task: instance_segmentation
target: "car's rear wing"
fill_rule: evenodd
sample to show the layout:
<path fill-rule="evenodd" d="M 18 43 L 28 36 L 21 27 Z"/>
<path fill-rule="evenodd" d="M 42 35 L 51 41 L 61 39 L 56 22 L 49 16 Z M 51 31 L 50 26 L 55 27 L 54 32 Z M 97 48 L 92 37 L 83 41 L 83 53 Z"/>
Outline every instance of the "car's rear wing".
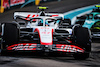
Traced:
<path fill-rule="evenodd" d="M 36 13 L 26 12 L 14 12 L 14 20 L 15 20 L 19 17 L 23 19 L 24 17 L 25 20 L 29 20 L 31 18 L 40 16 L 40 13 Z M 64 19 L 64 15 L 60 13 L 45 13 L 45 16 L 54 17 L 62 17 L 60 18 Z"/>

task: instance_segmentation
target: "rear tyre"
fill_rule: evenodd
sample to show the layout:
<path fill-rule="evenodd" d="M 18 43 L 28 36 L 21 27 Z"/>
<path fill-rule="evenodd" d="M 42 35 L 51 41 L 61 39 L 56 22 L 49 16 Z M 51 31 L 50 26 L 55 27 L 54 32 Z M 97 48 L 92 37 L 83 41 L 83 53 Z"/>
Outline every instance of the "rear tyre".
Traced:
<path fill-rule="evenodd" d="M 73 55 L 75 59 L 85 59 L 89 58 L 89 54 L 91 50 L 91 41 L 90 34 L 88 29 L 80 26 L 81 27 L 76 27 L 74 30 L 75 43 L 79 45 L 78 46 L 84 49 L 85 51 L 86 52 L 88 53 L 76 53 Z"/>

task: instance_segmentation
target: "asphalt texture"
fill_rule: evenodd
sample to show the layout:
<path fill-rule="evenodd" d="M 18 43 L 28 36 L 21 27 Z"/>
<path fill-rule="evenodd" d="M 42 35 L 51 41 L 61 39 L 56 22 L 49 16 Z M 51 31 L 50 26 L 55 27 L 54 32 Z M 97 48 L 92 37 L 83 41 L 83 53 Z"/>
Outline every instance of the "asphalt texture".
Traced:
<path fill-rule="evenodd" d="M 44 55 L 39 55 L 41 54 L 34 55 L 34 53 L 30 54 L 24 54 L 26 55 L 19 54 L 9 55 L 9 54 L 6 56 L 0 56 L 0 67 L 100 67 L 100 39 L 94 39 L 92 42 L 92 50 L 90 58 L 89 58 L 85 60 L 76 60 L 71 56 L 56 56 L 58 55 L 54 56 L 50 55 L 50 57 L 48 54 Z M 39 4 L 43 6 L 48 6 L 49 8 L 49 9 L 45 11 L 48 12 L 59 12 L 64 13 L 68 11 L 83 7 L 96 4 L 100 4 L 100 0 L 62 0 L 59 2 L 57 1 L 45 3 Z M 13 21 L 13 13 L 16 11 L 27 11 L 36 12 L 38 11 L 37 6 L 31 5 L 32 6 L 27 6 L 23 8 L 20 8 L 19 10 L 19 8 L 11 10 L 6 11 L 2 14 L 0 14 L 0 22 L 5 22 L 3 21 L 7 22 L 9 21 L 9 22 Z"/>

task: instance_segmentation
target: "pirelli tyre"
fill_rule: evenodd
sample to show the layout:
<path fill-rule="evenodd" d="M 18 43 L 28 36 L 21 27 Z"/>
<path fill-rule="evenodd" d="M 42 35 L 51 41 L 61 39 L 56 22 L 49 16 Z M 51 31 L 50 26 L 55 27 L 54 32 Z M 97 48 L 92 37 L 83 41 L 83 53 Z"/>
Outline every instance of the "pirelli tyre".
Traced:
<path fill-rule="evenodd" d="M 17 24 L 15 23 L 3 23 L 2 26 L 2 52 L 0 53 L 3 53 L 3 51 L 6 51 L 8 46 L 18 43 L 19 39 L 19 29 Z"/>
<path fill-rule="evenodd" d="M 77 45 L 85 50 L 85 52 L 83 53 L 76 53 L 73 55 L 75 59 L 85 59 L 89 58 L 89 55 L 91 51 L 91 39 L 89 30 L 87 28 L 79 26 L 77 28 L 77 25 L 74 29 L 74 34 L 75 40 L 74 40 L 76 44 Z"/>

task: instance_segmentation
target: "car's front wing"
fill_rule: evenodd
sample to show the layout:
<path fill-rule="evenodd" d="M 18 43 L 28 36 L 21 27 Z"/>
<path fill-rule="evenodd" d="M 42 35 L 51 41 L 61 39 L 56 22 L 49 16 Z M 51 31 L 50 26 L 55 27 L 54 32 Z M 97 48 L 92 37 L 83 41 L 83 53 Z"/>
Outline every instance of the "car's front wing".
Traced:
<path fill-rule="evenodd" d="M 39 51 L 37 50 L 42 51 L 49 51 L 47 52 L 51 51 L 55 51 L 66 52 L 79 52 L 84 53 L 85 50 L 79 47 L 74 45 L 62 44 L 58 44 L 48 45 L 44 45 L 33 43 L 18 43 L 20 44 L 15 44 L 7 47 L 7 50 L 12 50 L 19 51 L 24 50 L 28 50 Z"/>

